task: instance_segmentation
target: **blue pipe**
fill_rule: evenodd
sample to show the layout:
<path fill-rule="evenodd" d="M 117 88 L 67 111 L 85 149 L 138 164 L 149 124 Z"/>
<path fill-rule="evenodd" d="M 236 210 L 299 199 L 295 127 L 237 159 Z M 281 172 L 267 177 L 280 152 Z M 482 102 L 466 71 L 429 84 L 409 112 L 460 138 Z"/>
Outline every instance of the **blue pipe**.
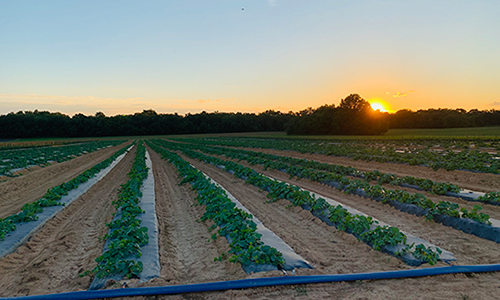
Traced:
<path fill-rule="evenodd" d="M 454 266 L 410 270 L 366 273 L 323 275 L 295 276 L 286 276 L 238 280 L 217 282 L 194 284 L 171 286 L 117 289 L 96 291 L 83 291 L 46 295 L 0 298 L 3 300 L 36 300 L 61 299 L 80 300 L 106 298 L 138 296 L 159 295 L 188 293 L 250 288 L 283 285 L 303 284 L 348 281 L 405 278 L 429 276 L 462 273 L 496 272 L 500 270 L 500 264 L 494 264 L 490 265 Z"/>

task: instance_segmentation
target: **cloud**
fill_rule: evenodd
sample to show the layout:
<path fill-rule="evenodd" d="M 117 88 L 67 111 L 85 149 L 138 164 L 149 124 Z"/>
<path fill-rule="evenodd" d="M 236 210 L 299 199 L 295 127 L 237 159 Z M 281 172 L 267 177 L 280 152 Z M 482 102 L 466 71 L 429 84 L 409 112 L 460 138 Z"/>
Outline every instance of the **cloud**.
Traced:
<path fill-rule="evenodd" d="M 269 5 L 274 7 L 275 6 L 277 5 L 277 0 L 267 0 L 267 1 Z"/>
<path fill-rule="evenodd" d="M 497 107 L 495 106 L 500 106 L 500 101 L 497 101 L 493 102 L 489 104 L 488 105 L 488 106 L 492 106 Z"/>
<path fill-rule="evenodd" d="M 409 91 L 401 93 L 403 92 L 397 92 L 397 94 L 395 95 L 392 96 L 394 97 L 403 97 L 408 95 L 408 93 L 412 93 L 416 91 L 415 90 L 411 90 Z"/>
<path fill-rule="evenodd" d="M 240 110 L 238 103 L 234 103 L 234 98 L 224 99 L 201 99 L 197 100 L 185 99 L 176 99 L 154 98 L 146 99 L 141 97 L 131 98 L 119 98 L 99 97 L 86 95 L 76 96 L 49 95 L 33 94 L 15 95 L 11 94 L 0 94 L 0 114 L 6 114 L 10 112 L 27 111 L 34 111 L 35 109 L 42 111 L 61 112 L 65 114 L 72 115 L 79 113 L 87 115 L 93 115 L 98 111 L 102 111 L 107 115 L 126 114 L 130 114 L 148 109 L 152 109 L 162 113 L 171 113 L 176 112 L 181 113 L 216 110 L 223 111 L 236 111 Z"/>
<path fill-rule="evenodd" d="M 214 102 L 218 102 L 223 101 L 222 99 L 216 99 L 214 100 L 208 99 L 206 100 L 200 99 L 196 101 L 203 104 L 204 103 Z M 231 101 L 229 100 L 225 100 L 226 101 Z"/>

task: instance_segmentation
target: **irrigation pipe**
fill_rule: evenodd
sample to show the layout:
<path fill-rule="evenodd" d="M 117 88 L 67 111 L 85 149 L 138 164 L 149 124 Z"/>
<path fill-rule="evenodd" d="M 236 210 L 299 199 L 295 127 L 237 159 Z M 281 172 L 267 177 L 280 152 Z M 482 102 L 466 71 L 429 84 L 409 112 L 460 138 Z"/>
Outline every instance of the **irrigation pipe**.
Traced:
<path fill-rule="evenodd" d="M 241 289 L 282 285 L 321 283 L 347 281 L 387 279 L 406 278 L 432 276 L 449 274 L 466 273 L 495 272 L 500 271 L 500 264 L 493 264 L 489 265 L 453 266 L 397 271 L 345 274 L 321 275 L 297 276 L 288 276 L 248 279 L 206 283 L 182 285 L 157 287 L 132 288 L 95 291 L 85 291 L 33 296 L 0 298 L 4 300 L 29 300 L 62 299 L 78 300 L 122 297 L 141 296 L 175 294 L 214 291 L 220 291 L 234 289 Z"/>

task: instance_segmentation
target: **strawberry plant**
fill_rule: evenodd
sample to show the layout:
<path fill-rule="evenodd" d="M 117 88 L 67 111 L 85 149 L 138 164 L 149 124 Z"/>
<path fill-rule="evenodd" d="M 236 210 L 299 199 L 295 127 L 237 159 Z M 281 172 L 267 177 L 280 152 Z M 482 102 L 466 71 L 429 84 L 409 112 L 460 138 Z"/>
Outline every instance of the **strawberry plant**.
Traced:
<path fill-rule="evenodd" d="M 178 169 L 179 175 L 182 179 L 181 183 L 190 183 L 192 187 L 198 194 L 195 200 L 201 205 L 205 206 L 205 212 L 200 221 L 212 219 L 219 228 L 217 232 L 218 236 L 225 236 L 230 243 L 229 258 L 230 262 L 238 262 L 243 265 L 258 264 L 284 265 L 283 255 L 277 250 L 264 244 L 260 239 L 261 235 L 256 232 L 258 226 L 251 220 L 253 216 L 240 209 L 228 198 L 224 190 L 211 183 L 200 171 L 194 168 L 188 163 L 175 153 L 165 150 L 153 143 L 148 143 L 153 149 L 170 162 Z M 251 176 L 253 172 L 241 171 L 246 176 Z M 222 255 L 215 260 L 221 260 L 226 255 Z M 210 228 L 212 230 L 216 228 L 215 225 Z M 211 238 L 216 238 L 215 233 Z"/>
<path fill-rule="evenodd" d="M 285 170 L 291 177 L 296 176 L 299 178 L 309 178 L 315 181 L 320 181 L 326 177 L 326 173 L 314 172 L 311 170 L 323 170 L 338 175 L 359 177 L 364 179 L 369 182 L 376 180 L 380 184 L 386 183 L 394 185 L 414 185 L 423 190 L 431 192 L 440 195 L 444 195 L 448 192 L 458 193 L 461 189 L 457 186 L 450 183 L 443 183 L 435 182 L 429 179 L 407 176 L 400 178 L 393 174 L 389 174 L 383 173 L 377 170 L 366 172 L 359 171 L 352 167 L 317 162 L 312 160 L 300 159 L 245 150 L 221 147 L 209 147 L 202 145 L 198 142 L 195 146 L 186 145 L 184 146 L 194 150 L 198 149 L 207 153 L 221 155 L 236 159 L 240 161 L 245 160 L 251 164 L 258 164 L 263 165 L 265 169 Z"/>
<path fill-rule="evenodd" d="M 490 193 L 486 193 L 484 196 L 480 196 L 477 200 L 482 202 L 495 204 L 500 202 L 500 192 L 488 192 Z"/>
<path fill-rule="evenodd" d="M 142 142 L 139 141 L 135 158 L 131 170 L 128 174 L 129 180 L 121 186 L 118 195 L 118 200 L 112 202 L 116 209 L 115 215 L 119 213 L 119 218 L 116 218 L 111 222 L 106 225 L 111 231 L 99 240 L 108 240 L 108 246 L 106 251 L 95 260 L 98 264 L 94 269 L 85 271 L 81 276 L 90 275 L 94 275 L 100 278 L 115 274 L 121 274 L 128 278 L 137 277 L 142 272 L 143 268 L 142 262 L 132 259 L 142 257 L 141 247 L 148 244 L 149 238 L 146 227 L 141 227 L 141 221 L 136 217 L 144 212 L 138 204 L 142 196 L 140 189 L 144 180 L 148 174 L 148 168 L 145 162 L 145 154 L 146 150 Z"/>
<path fill-rule="evenodd" d="M 205 155 L 196 151 L 190 150 L 188 145 L 173 144 L 168 142 L 155 140 L 155 145 L 160 144 L 164 146 L 183 151 L 188 156 L 217 166 L 221 166 L 228 172 L 233 172 L 236 177 L 243 177 L 242 174 L 245 174 L 246 182 L 254 185 L 268 192 L 268 197 L 273 200 L 286 199 L 290 201 L 293 205 L 300 206 L 305 205 L 309 206 L 311 211 L 316 211 L 327 216 L 330 221 L 340 230 L 353 234 L 363 241 L 371 245 L 378 250 L 390 245 L 390 246 L 403 245 L 405 250 L 396 253 L 396 255 L 402 255 L 410 250 L 410 245 L 406 244 L 406 236 L 398 228 L 385 226 L 376 226 L 376 222 L 370 217 L 355 215 L 349 213 L 346 209 L 339 205 L 334 207 L 329 204 L 322 198 L 317 199 L 308 192 L 288 183 L 276 181 L 256 172 L 250 168 L 246 168 L 236 163 Z M 366 182 L 359 181 L 354 183 L 348 182 L 352 189 L 365 186 Z M 381 193 L 385 194 L 381 187 Z"/>
<path fill-rule="evenodd" d="M 370 143 L 367 146 L 367 140 L 320 140 L 316 141 L 292 139 L 284 139 L 228 138 L 212 138 L 208 139 L 183 139 L 181 140 L 197 143 L 216 145 L 249 147 L 260 148 L 271 148 L 279 150 L 291 150 L 303 153 L 314 153 L 326 155 L 341 156 L 368 161 L 390 162 L 397 163 L 404 163 L 412 165 L 425 165 L 431 167 L 436 170 L 442 168 L 449 170 L 461 169 L 499 174 L 500 170 L 500 162 L 491 154 L 469 149 L 466 147 L 460 151 L 453 149 L 447 149 L 441 152 L 432 150 L 428 147 L 439 143 L 445 144 L 447 140 L 399 140 L 377 141 L 375 145 Z M 412 151 L 393 151 L 397 144 L 402 144 L 406 148 L 410 147 Z M 427 145 L 423 147 L 415 144 L 415 142 Z"/>
<path fill-rule="evenodd" d="M 78 143 L 60 146 L 38 147 L 31 147 L 12 150 L 0 150 L 0 175 L 12 176 L 18 170 L 28 168 L 32 166 L 44 166 L 54 161 L 59 162 L 70 160 L 78 156 L 93 152 L 109 146 L 114 146 L 124 143 L 123 139 L 122 141 L 98 141 L 82 143 Z"/>
<path fill-rule="evenodd" d="M 479 222 L 484 223 L 491 224 L 491 222 L 489 222 L 489 215 L 483 213 L 479 213 L 479 210 L 483 209 L 482 208 L 482 207 L 478 205 L 474 205 L 472 211 L 470 212 L 464 207 L 463 206 L 460 210 L 461 215 L 462 213 L 462 217 L 469 218 Z"/>
<path fill-rule="evenodd" d="M 68 194 L 68 192 L 78 187 L 80 184 L 85 182 L 103 169 L 109 166 L 117 157 L 126 152 L 129 145 L 115 152 L 112 156 L 82 173 L 68 182 L 60 185 L 48 190 L 42 198 L 30 203 L 25 204 L 22 208 L 21 212 L 0 220 L 0 240 L 4 240 L 6 234 L 15 230 L 16 230 L 16 223 L 28 222 L 38 220 L 38 214 L 42 212 L 44 207 L 65 205 L 58 201 L 62 198 L 61 197 Z"/>
<path fill-rule="evenodd" d="M 379 250 L 386 245 L 395 246 L 399 244 L 406 244 L 407 237 L 396 227 L 382 226 L 377 226 L 375 229 L 365 232 L 360 235 L 360 239 L 368 243 L 369 244 L 373 244 L 373 249 Z"/>
<path fill-rule="evenodd" d="M 436 204 L 431 200 L 420 194 L 410 194 L 405 191 L 395 191 L 376 186 L 374 188 L 365 181 L 354 179 L 350 179 L 342 175 L 313 169 L 309 169 L 299 166 L 277 161 L 272 161 L 265 156 L 260 156 L 259 161 L 266 164 L 268 168 L 285 171 L 292 177 L 305 178 L 321 182 L 328 181 L 334 181 L 339 183 L 338 189 L 342 190 L 347 193 L 355 193 L 359 190 L 362 190 L 369 196 L 384 203 L 388 201 L 395 201 L 405 203 L 414 204 L 424 209 L 428 209 L 427 219 L 432 220 L 435 215 L 442 214 L 448 215 L 454 217 L 461 217 L 466 218 L 470 216 L 472 219 L 482 223 L 488 223 L 489 216 L 476 214 L 458 214 L 459 206 L 455 203 L 445 201 L 441 201 Z M 241 150 L 227 150 L 227 148 L 220 148 L 216 149 L 207 147 L 199 147 L 194 145 L 186 144 L 173 143 L 165 141 L 157 141 L 163 145 L 183 151 L 192 157 L 206 162 L 224 166 L 236 171 L 239 167 L 236 167 L 237 164 L 213 158 L 208 158 L 198 152 L 191 150 L 199 148 L 200 150 L 220 154 L 226 153 L 226 149 L 229 153 L 237 152 Z M 382 181 L 397 181 L 394 175 L 390 174 L 384 174 L 378 171 L 374 171 L 369 173 L 368 177 L 373 178 L 377 177 L 382 179 Z M 280 189 L 271 191 L 268 197 L 274 197 L 282 195 L 285 200 L 289 198 L 285 190 Z M 436 188 L 436 192 L 445 188 L 455 189 L 447 184 L 435 184 L 431 181 Z M 250 151 L 245 151 L 244 155 L 238 156 L 240 159 L 251 160 Z M 423 184 L 429 183 L 429 181 L 416 179 Z M 300 164 L 300 160 L 292 160 L 298 164 Z M 231 154 L 227 154 L 226 156 L 231 156 Z"/>
<path fill-rule="evenodd" d="M 413 255 L 417 258 L 432 265 L 436 264 L 440 254 L 443 252 L 440 248 L 436 248 L 436 252 L 433 251 L 431 247 L 426 247 L 422 244 L 420 244 L 416 246 L 414 252 L 413 250 Z M 413 247 L 413 245 L 410 246 Z"/>

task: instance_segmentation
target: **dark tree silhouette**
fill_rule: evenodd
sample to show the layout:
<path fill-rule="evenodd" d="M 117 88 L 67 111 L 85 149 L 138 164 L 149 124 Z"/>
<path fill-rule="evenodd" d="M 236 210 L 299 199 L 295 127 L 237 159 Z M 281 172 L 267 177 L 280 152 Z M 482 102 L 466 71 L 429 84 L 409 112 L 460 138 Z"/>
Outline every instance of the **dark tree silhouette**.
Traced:
<path fill-rule="evenodd" d="M 315 110 L 311 108 L 300 112 L 291 120 L 287 126 L 287 134 L 294 134 L 336 135 L 377 135 L 384 134 L 388 129 L 388 124 L 385 114 L 374 111 L 369 103 L 357 94 L 352 94 L 341 100 L 339 106 L 329 105 L 325 105 L 320 107 Z"/>

